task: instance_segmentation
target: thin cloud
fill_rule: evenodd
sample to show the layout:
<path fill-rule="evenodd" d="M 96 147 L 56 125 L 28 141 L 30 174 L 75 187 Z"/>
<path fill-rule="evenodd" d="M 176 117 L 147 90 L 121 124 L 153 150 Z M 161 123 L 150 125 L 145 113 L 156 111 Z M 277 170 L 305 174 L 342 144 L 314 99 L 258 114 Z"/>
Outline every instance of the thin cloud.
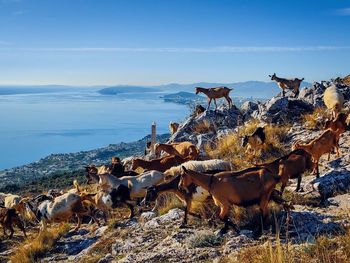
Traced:
<path fill-rule="evenodd" d="M 16 11 L 15 11 L 11 14 L 15 16 L 16 16 L 24 14 L 26 12 L 23 10 L 18 10 Z"/>
<path fill-rule="evenodd" d="M 84 52 L 88 53 L 92 52 L 99 53 L 97 52 L 122 53 L 132 52 L 139 53 L 255 53 L 261 52 L 259 53 L 288 52 L 308 52 L 327 51 L 346 50 L 350 49 L 350 46 L 314 46 L 294 47 L 272 46 L 253 46 L 249 47 L 237 46 L 224 46 L 220 47 L 211 47 L 203 48 L 199 47 L 191 48 L 178 48 L 174 47 L 166 48 L 145 48 L 141 47 L 137 48 L 106 47 L 75 47 L 57 48 L 53 47 L 29 48 L 6 48 L 8 50 L 18 51 L 35 52 Z M 4 50 L 5 48 L 0 48 Z"/>
<path fill-rule="evenodd" d="M 336 12 L 337 15 L 344 16 L 350 16 L 350 7 L 346 8 L 338 9 Z"/>

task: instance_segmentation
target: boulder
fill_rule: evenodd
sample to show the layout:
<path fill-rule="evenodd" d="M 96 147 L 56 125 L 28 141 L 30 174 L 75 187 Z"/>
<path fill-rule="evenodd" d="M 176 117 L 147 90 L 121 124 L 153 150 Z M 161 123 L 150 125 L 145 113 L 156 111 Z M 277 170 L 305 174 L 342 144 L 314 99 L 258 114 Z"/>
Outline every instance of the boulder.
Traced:
<path fill-rule="evenodd" d="M 185 141 L 190 141 L 197 145 L 198 141 L 198 135 L 203 134 L 207 134 L 212 133 L 214 139 L 218 130 L 218 126 L 222 130 L 229 129 L 233 129 L 239 125 L 243 124 L 243 113 L 233 105 L 230 110 L 227 106 L 219 106 L 217 111 L 211 110 L 207 110 L 203 113 L 197 116 L 191 116 L 184 122 L 180 125 L 178 131 L 172 135 L 168 142 L 169 143 Z"/>
<path fill-rule="evenodd" d="M 346 169 L 341 169 L 339 170 L 332 170 L 328 172 L 323 176 L 319 178 L 314 180 L 313 183 L 314 189 L 317 189 L 323 201 L 338 194 L 342 194 L 347 193 L 350 191 L 350 171 Z"/>
<path fill-rule="evenodd" d="M 336 234 L 344 233 L 344 228 L 341 222 L 337 222 L 333 221 L 333 216 L 313 211 L 306 210 L 305 207 L 296 205 L 295 206 L 296 211 L 290 212 L 290 221 L 288 225 L 288 232 L 290 236 L 294 242 L 314 242 L 316 237 L 321 235 L 325 235 L 332 236 Z M 283 216 L 281 217 L 283 222 L 279 224 L 283 227 L 281 231 L 286 232 L 286 217 L 285 212 L 282 212 Z"/>
<path fill-rule="evenodd" d="M 265 122 L 280 123 L 295 121 L 299 120 L 302 115 L 306 113 L 312 112 L 315 108 L 311 104 L 302 100 L 297 99 L 288 97 L 273 97 L 272 99 L 262 104 L 260 104 L 258 109 L 252 113 L 252 117 L 260 120 Z"/>

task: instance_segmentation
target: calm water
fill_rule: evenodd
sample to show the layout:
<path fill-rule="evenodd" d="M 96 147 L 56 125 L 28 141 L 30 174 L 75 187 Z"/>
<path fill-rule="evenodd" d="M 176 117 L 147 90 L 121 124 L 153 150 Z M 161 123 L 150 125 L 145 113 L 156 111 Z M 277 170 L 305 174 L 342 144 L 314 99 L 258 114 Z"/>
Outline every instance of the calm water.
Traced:
<path fill-rule="evenodd" d="M 106 96 L 90 91 L 80 91 L 73 93 L 36 94 L 0 96 L 0 170 L 32 162 L 52 153 L 66 153 L 92 149 L 119 142 L 128 142 L 140 139 L 150 133 L 150 126 L 154 120 L 157 124 L 157 130 L 159 134 L 168 132 L 168 121 L 180 121 L 184 119 L 189 111 L 186 106 L 163 102 L 159 94 L 152 93 L 136 94 L 125 94 L 114 96 Z"/>

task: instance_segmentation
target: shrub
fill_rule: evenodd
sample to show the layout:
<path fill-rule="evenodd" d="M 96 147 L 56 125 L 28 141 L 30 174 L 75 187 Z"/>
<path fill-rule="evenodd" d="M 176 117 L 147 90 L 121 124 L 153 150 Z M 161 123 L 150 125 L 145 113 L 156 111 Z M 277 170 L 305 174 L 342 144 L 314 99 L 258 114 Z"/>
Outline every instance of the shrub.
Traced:
<path fill-rule="evenodd" d="M 287 137 L 287 133 L 289 129 L 289 126 L 279 126 L 270 124 L 265 126 L 266 141 L 257 157 L 257 158 L 246 152 L 246 149 L 241 146 L 241 141 L 243 136 L 252 134 L 261 123 L 257 120 L 252 120 L 241 127 L 234 133 L 226 136 L 218 140 L 216 144 L 212 146 L 208 145 L 204 147 L 208 155 L 212 158 L 218 158 L 227 160 L 232 162 L 235 169 L 240 169 L 248 167 L 257 162 L 266 162 L 274 159 L 286 154 L 288 149 L 285 144 Z"/>
<path fill-rule="evenodd" d="M 207 247 L 211 247 L 218 246 L 222 244 L 223 240 L 222 236 L 218 235 L 215 234 L 207 230 L 202 230 L 197 232 L 193 235 L 194 236 L 189 237 L 186 242 L 187 242 L 188 246 L 194 248 Z"/>
<path fill-rule="evenodd" d="M 305 128 L 309 129 L 310 130 L 322 130 L 324 126 L 325 122 L 326 119 L 329 118 L 329 115 L 325 109 L 318 107 L 320 108 L 316 108 L 312 113 L 303 115 L 302 118 Z"/>

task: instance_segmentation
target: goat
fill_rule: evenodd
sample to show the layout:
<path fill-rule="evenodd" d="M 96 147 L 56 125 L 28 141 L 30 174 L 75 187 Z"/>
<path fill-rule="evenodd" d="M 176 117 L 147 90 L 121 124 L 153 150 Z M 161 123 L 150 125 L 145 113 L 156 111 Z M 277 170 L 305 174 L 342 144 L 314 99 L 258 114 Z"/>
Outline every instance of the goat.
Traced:
<path fill-rule="evenodd" d="M 325 90 L 323 99 L 326 106 L 328 110 L 330 110 L 332 114 L 332 117 L 335 118 L 336 116 L 341 110 L 343 106 L 344 101 L 344 97 L 342 93 L 339 91 L 335 85 L 332 85 Z"/>
<path fill-rule="evenodd" d="M 230 162 L 218 159 L 211 159 L 213 160 L 197 161 L 189 161 L 182 164 L 178 166 L 175 166 L 165 171 L 164 174 L 167 178 L 171 177 L 175 177 L 181 174 L 182 172 L 182 166 L 183 166 L 188 169 L 194 170 L 198 172 L 203 172 L 219 170 L 226 171 L 232 170 L 232 166 Z"/>
<path fill-rule="evenodd" d="M 162 193 L 167 192 L 171 192 L 175 194 L 181 201 L 185 202 L 186 206 L 185 212 L 184 219 L 181 226 L 185 226 L 187 223 L 187 215 L 189 214 L 194 216 L 198 216 L 191 212 L 192 202 L 201 203 L 205 202 L 210 195 L 208 191 L 199 186 L 192 185 L 188 187 L 189 191 L 188 193 L 182 189 L 178 187 L 182 170 L 182 166 L 186 167 L 186 168 L 190 167 L 194 170 L 199 172 L 203 172 L 206 174 L 215 174 L 220 172 L 227 171 L 231 170 L 231 165 L 227 162 L 219 160 L 215 160 L 213 161 L 221 161 L 221 163 L 215 162 L 217 163 L 209 162 L 213 160 L 206 161 L 193 161 L 187 162 L 177 167 L 174 167 L 169 170 L 165 172 L 165 174 L 172 177 L 170 181 L 148 188 L 146 196 L 142 202 L 147 205 L 150 201 L 156 201 L 157 197 Z M 252 167 L 254 168 L 248 168 L 234 173 L 234 176 L 238 176 L 248 171 L 255 170 L 260 168 Z M 205 167 L 209 168 L 209 163 L 216 165 L 211 165 L 211 169 L 205 170 Z M 155 204 L 154 211 L 157 205 Z M 204 162 L 207 165 L 203 165 Z M 222 164 L 219 167 L 218 164 Z"/>
<path fill-rule="evenodd" d="M 128 187 L 124 185 L 120 185 L 115 188 L 114 187 L 110 193 L 109 193 L 112 203 L 112 208 L 116 208 L 119 204 L 123 204 L 127 205 L 130 211 L 129 219 L 130 218 L 134 217 L 134 208 L 133 204 L 131 204 L 132 199 L 131 196 L 131 189 Z"/>
<path fill-rule="evenodd" d="M 293 150 L 298 149 L 302 149 L 306 151 L 311 154 L 314 164 L 314 168 L 313 173 L 315 174 L 316 172 L 316 177 L 319 178 L 319 160 L 322 155 L 328 153 L 328 161 L 330 158 L 330 153 L 332 152 L 333 148 L 336 148 L 338 158 L 339 156 L 339 148 L 337 140 L 338 136 L 337 135 L 338 131 L 335 132 L 330 129 L 325 130 L 320 136 L 314 139 L 310 142 L 306 144 L 301 144 L 298 142 L 295 143 L 292 148 Z"/>
<path fill-rule="evenodd" d="M 196 117 L 203 113 L 204 111 L 205 113 L 205 108 L 201 105 L 196 105 L 195 110 L 194 108 L 194 113 L 192 115 Z"/>
<path fill-rule="evenodd" d="M 87 184 L 98 183 L 99 179 L 98 174 L 104 174 L 102 171 L 102 173 L 98 171 L 98 169 L 94 166 L 86 166 L 85 169 L 87 181 Z M 114 177 L 120 178 L 126 176 L 135 176 L 139 175 L 137 172 L 133 171 L 123 171 L 121 174 L 120 171 L 121 171 L 120 166 L 119 164 L 113 164 L 113 162 L 109 170 L 111 175 L 116 176 Z"/>
<path fill-rule="evenodd" d="M 27 237 L 25 229 L 23 223 L 20 218 L 18 214 L 14 208 L 12 208 L 0 207 L 0 224 L 2 225 L 3 229 L 4 236 L 7 236 L 6 229 L 10 230 L 10 233 L 9 238 L 11 238 L 13 236 L 14 230 L 12 225 L 15 224 L 23 233 L 25 237 Z"/>
<path fill-rule="evenodd" d="M 101 188 L 106 191 L 112 191 L 112 189 L 117 187 L 120 185 L 128 186 L 131 190 L 130 194 L 131 198 L 143 198 L 146 194 L 146 189 L 151 186 L 156 185 L 164 181 L 165 175 L 161 172 L 153 170 L 152 171 L 148 171 L 144 173 L 137 176 L 126 176 L 121 178 L 117 178 L 109 174 L 102 174 L 98 175 L 99 177 L 99 184 Z"/>
<path fill-rule="evenodd" d="M 172 135 L 177 132 L 177 131 L 179 127 L 179 123 L 174 122 L 170 122 L 169 125 L 170 134 Z"/>
<path fill-rule="evenodd" d="M 304 78 L 300 79 L 297 78 L 291 79 L 280 78 L 276 76 L 276 73 L 273 74 L 268 76 L 272 78 L 270 79 L 273 80 L 277 82 L 278 86 L 282 89 L 282 94 L 284 98 L 285 96 L 285 89 L 292 89 L 296 97 L 298 96 L 299 92 L 300 85 Z"/>
<path fill-rule="evenodd" d="M 183 163 L 192 159 L 192 157 L 189 157 L 183 158 L 179 156 L 175 155 L 170 155 L 172 156 L 166 156 L 161 158 L 148 161 L 138 158 L 132 160 L 132 169 L 134 170 L 138 168 L 139 167 L 143 168 L 145 170 L 155 170 L 161 172 L 163 172 L 172 167 Z"/>
<path fill-rule="evenodd" d="M 169 181 L 156 186 L 152 186 L 147 189 L 147 193 L 145 197 L 142 202 L 143 204 L 147 205 L 151 202 L 157 201 L 158 196 L 163 193 L 167 192 L 174 193 L 181 201 L 185 202 L 186 205 L 184 217 L 181 227 L 184 227 L 187 223 L 188 214 L 195 216 L 198 216 L 191 212 L 192 202 L 198 202 L 203 203 L 210 195 L 208 191 L 207 191 L 201 187 L 196 186 L 192 184 L 192 185 L 188 187 L 189 191 L 188 193 L 182 189 L 178 187 L 180 181 L 181 175 L 179 175 Z M 213 171 L 209 173 L 215 173 L 220 171 Z M 155 210 L 155 209 L 157 205 L 155 207 L 151 210 Z"/>
<path fill-rule="evenodd" d="M 160 154 L 162 150 L 170 155 L 174 155 L 178 156 L 182 158 L 187 158 L 187 157 L 191 160 L 195 160 L 198 158 L 199 154 L 199 150 L 193 143 L 189 142 L 181 142 L 179 143 L 166 144 L 158 143 L 155 146 L 155 153 L 158 157 Z"/>
<path fill-rule="evenodd" d="M 209 109 L 211 101 L 214 100 L 215 106 L 215 110 L 217 110 L 217 108 L 216 99 L 224 97 L 227 101 L 229 105 L 229 108 L 231 108 L 232 104 L 232 100 L 229 95 L 230 91 L 234 89 L 227 88 L 229 87 L 219 86 L 221 87 L 209 88 L 195 87 L 196 94 L 203 93 L 208 97 L 208 105 L 207 109 Z"/>
<path fill-rule="evenodd" d="M 233 204 L 244 207 L 256 204 L 259 204 L 264 223 L 266 220 L 268 215 L 268 211 L 267 207 L 273 191 L 276 185 L 280 180 L 280 176 L 274 174 L 265 168 L 254 168 L 238 176 L 233 172 L 223 172 L 213 175 L 209 175 L 189 170 L 183 167 L 183 172 L 178 186 L 188 192 L 189 192 L 188 187 L 193 184 L 200 186 L 210 193 L 214 201 L 215 205 L 220 207 L 220 212 L 219 217 L 225 224 L 219 233 L 225 233 L 231 225 L 237 231 L 237 226 L 230 221 L 228 217 L 229 208 Z"/>
<path fill-rule="evenodd" d="M 83 206 L 83 201 L 86 200 L 92 201 L 92 194 L 87 194 L 82 196 L 78 194 L 74 193 L 65 193 L 51 201 L 47 200 L 43 201 L 38 207 L 37 212 L 37 218 L 41 223 L 41 230 L 46 229 L 47 223 L 50 222 L 61 222 L 69 219 L 75 215 L 78 217 L 78 221 L 77 226 L 73 229 L 75 230 L 79 229 L 83 216 L 90 216 L 99 226 L 99 223 L 96 219 L 92 214 L 90 210 Z"/>
<path fill-rule="evenodd" d="M 344 113 L 338 113 L 335 119 L 333 120 L 327 120 L 324 127 L 324 130 L 330 129 L 334 132 L 336 133 L 337 139 L 337 144 L 339 148 L 339 143 L 340 135 L 345 132 L 349 128 L 347 122 L 348 114 Z"/>
<path fill-rule="evenodd" d="M 287 183 L 289 179 L 293 179 L 298 178 L 297 186 L 295 192 L 299 191 L 303 173 L 308 170 L 312 170 L 313 168 L 312 156 L 306 151 L 301 149 L 297 149 L 284 156 L 273 161 L 269 163 L 260 164 L 256 167 L 265 168 L 270 171 L 274 174 L 278 174 L 280 171 L 281 181 L 281 187 L 280 191 L 282 195 Z M 281 165 L 284 165 L 282 170 Z"/>
<path fill-rule="evenodd" d="M 242 147 L 244 147 L 247 145 L 249 146 L 247 150 L 253 149 L 253 155 L 256 156 L 256 152 L 259 147 L 260 149 L 265 142 L 266 138 L 266 136 L 264 131 L 264 127 L 258 127 L 254 132 L 252 135 L 245 135 L 242 140 Z"/>
<path fill-rule="evenodd" d="M 29 199 L 27 198 L 22 198 L 21 196 L 13 194 L 2 194 L 2 195 L 4 198 L 4 206 L 7 208 L 12 208 L 16 210 L 22 217 L 28 220 L 30 220 L 34 218 L 34 216 L 31 210 L 28 206 L 29 206 Z"/>

